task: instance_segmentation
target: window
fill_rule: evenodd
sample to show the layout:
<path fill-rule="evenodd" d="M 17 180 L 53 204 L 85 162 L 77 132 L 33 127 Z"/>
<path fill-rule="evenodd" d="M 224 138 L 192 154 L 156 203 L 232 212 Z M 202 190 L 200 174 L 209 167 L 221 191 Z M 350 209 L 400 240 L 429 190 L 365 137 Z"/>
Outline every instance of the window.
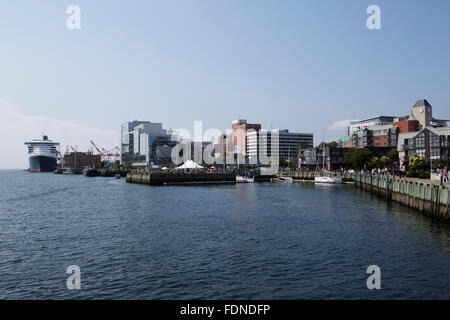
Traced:
<path fill-rule="evenodd" d="M 430 142 L 432 147 L 439 147 L 440 143 L 440 137 L 438 135 L 432 134 L 430 137 Z"/>
<path fill-rule="evenodd" d="M 425 135 L 426 134 L 422 133 L 415 138 L 415 143 L 417 148 L 424 148 L 425 146 Z"/>

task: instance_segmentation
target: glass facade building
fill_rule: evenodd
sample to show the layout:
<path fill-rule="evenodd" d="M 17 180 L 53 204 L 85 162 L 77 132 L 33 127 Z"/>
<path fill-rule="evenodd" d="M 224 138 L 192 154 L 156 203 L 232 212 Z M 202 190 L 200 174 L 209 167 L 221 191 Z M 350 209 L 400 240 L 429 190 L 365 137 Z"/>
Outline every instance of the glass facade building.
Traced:
<path fill-rule="evenodd" d="M 170 153 L 168 150 L 172 148 L 176 143 L 176 141 L 172 141 L 172 135 L 163 128 L 161 123 L 153 123 L 149 121 L 133 121 L 125 123 L 121 127 L 121 164 L 138 167 L 143 166 L 147 166 L 151 163 L 157 164 L 165 162 L 170 159 Z"/>

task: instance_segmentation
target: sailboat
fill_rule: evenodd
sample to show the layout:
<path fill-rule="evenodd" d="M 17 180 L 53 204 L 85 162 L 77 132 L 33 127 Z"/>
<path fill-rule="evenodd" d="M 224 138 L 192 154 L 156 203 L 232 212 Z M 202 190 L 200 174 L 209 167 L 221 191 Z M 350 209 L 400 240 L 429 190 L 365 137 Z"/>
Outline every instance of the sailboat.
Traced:
<path fill-rule="evenodd" d="M 294 182 L 292 177 L 286 176 L 281 176 L 280 175 L 279 180 L 286 183 L 292 183 Z M 288 162 L 290 165 L 290 160 L 289 158 L 291 153 L 290 152 L 290 146 L 289 144 L 288 153 Z M 289 169 L 289 173 L 290 172 L 290 168 L 288 165 Z"/>
<path fill-rule="evenodd" d="M 317 176 L 318 172 L 317 171 L 317 163 L 316 166 L 315 179 L 315 183 L 330 184 L 338 184 L 342 183 L 342 179 L 338 177 L 333 173 L 329 171 L 327 177 L 325 174 L 325 147 L 326 149 L 325 136 L 324 139 L 322 147 L 322 176 L 320 177 Z"/>
<path fill-rule="evenodd" d="M 244 174 L 242 175 L 238 174 L 237 176 L 236 174 L 236 182 L 241 183 L 254 183 L 255 181 L 254 175 L 253 177 L 248 176 Z M 237 164 L 237 169 L 239 173 L 239 169 L 240 161 L 239 156 L 238 155 Z M 239 151 L 239 149 L 236 145 L 235 150 L 236 153 L 240 152 Z"/>

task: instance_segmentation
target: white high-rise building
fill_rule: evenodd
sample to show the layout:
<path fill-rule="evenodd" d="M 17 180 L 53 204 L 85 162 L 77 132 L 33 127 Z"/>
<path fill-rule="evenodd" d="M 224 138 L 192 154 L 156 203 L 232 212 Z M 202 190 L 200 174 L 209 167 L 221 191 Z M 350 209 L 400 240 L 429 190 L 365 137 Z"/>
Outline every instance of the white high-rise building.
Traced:
<path fill-rule="evenodd" d="M 168 145 L 172 145 L 171 138 L 171 134 L 162 128 L 162 123 L 153 123 L 149 121 L 133 121 L 125 123 L 121 127 L 121 164 L 128 164 L 132 166 L 148 166 L 149 162 L 157 162 L 156 155 L 162 154 L 156 149 L 159 147 L 165 150 Z M 164 154 L 165 158 L 170 158 L 170 154 Z"/>
<path fill-rule="evenodd" d="M 272 132 L 267 130 L 261 130 L 259 131 L 251 130 L 247 132 L 247 154 L 250 160 L 259 159 L 259 153 L 263 152 L 270 157 L 274 153 L 278 153 L 280 157 L 287 159 L 293 159 L 298 157 L 297 153 L 298 151 L 297 145 L 300 141 L 313 148 L 313 133 L 304 133 L 290 132 L 286 129 L 283 130 L 277 130 L 279 141 L 277 150 L 272 147 Z"/>

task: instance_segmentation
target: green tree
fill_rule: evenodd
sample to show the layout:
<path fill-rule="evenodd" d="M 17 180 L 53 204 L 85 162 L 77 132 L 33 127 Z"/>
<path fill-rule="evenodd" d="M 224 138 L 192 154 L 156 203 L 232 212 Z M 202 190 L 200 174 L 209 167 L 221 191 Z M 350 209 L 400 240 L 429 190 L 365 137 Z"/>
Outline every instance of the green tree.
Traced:
<path fill-rule="evenodd" d="M 327 146 L 333 148 L 339 147 L 337 146 L 339 145 L 336 141 L 332 141 L 328 143 L 327 142 Z"/>
<path fill-rule="evenodd" d="M 380 160 L 383 164 L 384 167 L 386 167 L 390 166 L 392 162 L 390 158 L 386 156 L 382 156 L 380 159 Z"/>
<path fill-rule="evenodd" d="M 421 171 L 425 168 L 426 164 L 426 160 L 424 156 L 422 155 L 414 155 L 409 158 L 409 168 L 416 171 Z"/>
<path fill-rule="evenodd" d="M 369 167 L 372 168 L 384 168 L 385 166 L 385 161 L 377 157 L 373 157 L 371 161 L 368 164 Z"/>
<path fill-rule="evenodd" d="M 330 141 L 332 142 L 322 142 L 316 147 L 318 148 L 322 148 L 325 144 L 325 146 L 333 148 L 338 147 L 339 144 L 335 141 Z"/>
<path fill-rule="evenodd" d="M 362 167 L 370 162 L 372 158 L 372 153 L 369 149 L 363 148 L 353 148 L 347 152 L 344 157 L 344 162 L 349 165 L 350 165 L 354 168 L 358 167 Z"/>
<path fill-rule="evenodd" d="M 399 161 L 399 154 L 397 150 L 396 149 L 392 149 L 387 153 L 384 155 L 389 159 L 389 163 L 390 165 L 394 163 Z"/>

